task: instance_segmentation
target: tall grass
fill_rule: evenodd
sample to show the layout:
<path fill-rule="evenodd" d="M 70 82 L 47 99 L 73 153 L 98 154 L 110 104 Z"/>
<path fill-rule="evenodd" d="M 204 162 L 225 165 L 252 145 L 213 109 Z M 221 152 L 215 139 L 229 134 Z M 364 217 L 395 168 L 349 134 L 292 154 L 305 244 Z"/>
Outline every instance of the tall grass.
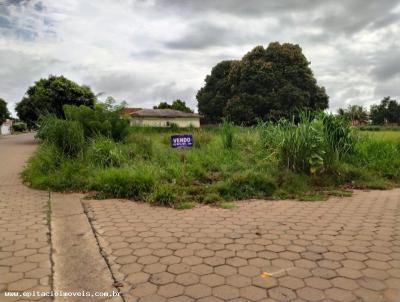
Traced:
<path fill-rule="evenodd" d="M 306 113 L 301 113 L 299 122 L 285 120 L 281 120 L 275 124 L 271 123 L 262 123 L 258 126 L 264 146 L 268 152 L 270 157 L 274 158 L 284 167 L 295 172 L 304 172 L 314 174 L 322 173 L 332 169 L 335 164 L 341 159 L 351 153 L 354 147 L 356 139 L 352 131 L 349 123 L 343 118 L 324 114 L 320 114 L 316 116 Z"/>
<path fill-rule="evenodd" d="M 59 119 L 54 116 L 43 117 L 40 121 L 41 125 L 37 134 L 36 137 L 49 144 L 53 144 L 57 148 L 64 154 L 72 157 L 76 156 L 83 150 L 85 142 L 84 133 L 81 124 L 75 121 L 70 121 Z"/>
<path fill-rule="evenodd" d="M 42 124 L 38 134 L 43 142 L 28 164 L 23 174 L 24 180 L 33 187 L 61 191 L 79 191 L 94 190 L 102 197 L 128 198 L 165 206 L 185 207 L 192 202 L 222 204 L 226 201 L 251 198 L 296 198 L 311 200 L 323 195 L 328 191 L 339 191 L 342 187 L 369 188 L 386 188 L 400 184 L 400 143 L 394 139 L 376 139 L 368 135 L 358 135 L 348 123 L 340 118 L 324 114 L 312 115 L 304 112 L 298 121 L 282 120 L 276 123 L 261 123 L 255 128 L 238 127 L 226 121 L 219 127 L 199 129 L 144 128 L 131 127 L 122 141 L 113 139 L 113 136 L 85 135 L 78 120 L 59 120 L 51 118 Z M 170 147 L 170 136 L 177 133 L 193 133 L 195 147 L 185 150 L 175 150 Z M 64 129 L 73 124 L 68 131 Z"/>
<path fill-rule="evenodd" d="M 232 149 L 233 148 L 234 134 L 234 124 L 231 122 L 227 120 L 224 120 L 222 127 L 222 130 L 221 135 L 224 148 L 228 149 Z"/>

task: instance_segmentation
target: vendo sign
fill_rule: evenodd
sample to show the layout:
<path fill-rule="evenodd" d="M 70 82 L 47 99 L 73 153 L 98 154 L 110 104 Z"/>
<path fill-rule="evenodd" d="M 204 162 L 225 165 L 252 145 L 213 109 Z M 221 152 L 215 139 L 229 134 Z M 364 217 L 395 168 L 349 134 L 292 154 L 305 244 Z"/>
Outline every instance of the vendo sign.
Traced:
<path fill-rule="evenodd" d="M 193 147 L 193 138 L 191 134 L 182 134 L 180 135 L 172 135 L 171 138 L 171 147 L 174 148 L 188 148 Z"/>

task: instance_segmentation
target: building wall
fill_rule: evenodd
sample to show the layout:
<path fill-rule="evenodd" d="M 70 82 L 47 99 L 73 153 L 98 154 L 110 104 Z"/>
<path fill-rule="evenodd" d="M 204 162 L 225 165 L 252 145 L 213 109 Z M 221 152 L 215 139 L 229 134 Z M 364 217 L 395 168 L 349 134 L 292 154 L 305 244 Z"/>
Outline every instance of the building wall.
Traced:
<path fill-rule="evenodd" d="M 197 128 L 200 127 L 200 118 L 196 117 L 184 118 L 159 118 L 141 117 L 137 117 L 133 116 L 135 117 L 131 117 L 131 125 L 137 125 L 153 127 L 167 127 L 172 123 L 177 124 L 178 126 L 183 128 L 192 126 Z"/>
<path fill-rule="evenodd" d="M 1 125 L 0 126 L 0 135 L 7 135 L 11 134 L 11 124 L 12 126 L 11 122 L 7 122 L 9 121 L 5 122 Z"/>

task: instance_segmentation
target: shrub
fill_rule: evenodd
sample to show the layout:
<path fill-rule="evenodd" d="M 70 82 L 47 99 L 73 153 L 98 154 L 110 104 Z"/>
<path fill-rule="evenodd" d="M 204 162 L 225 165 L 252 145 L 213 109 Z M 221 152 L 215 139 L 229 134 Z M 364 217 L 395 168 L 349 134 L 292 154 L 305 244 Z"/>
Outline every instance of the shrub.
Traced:
<path fill-rule="evenodd" d="M 40 127 L 37 133 L 36 137 L 45 142 L 52 144 L 58 148 L 61 152 L 67 156 L 75 157 L 82 151 L 85 145 L 85 142 L 83 130 L 81 126 L 78 122 L 59 119 L 54 116 L 49 116 L 45 117 L 42 117 L 40 121 Z"/>
<path fill-rule="evenodd" d="M 135 198 L 139 200 L 144 200 L 145 195 L 152 191 L 156 181 L 156 177 L 152 170 L 141 167 L 133 169 L 134 168 L 123 167 L 125 168 L 110 168 L 99 172 L 94 181 L 92 188 L 102 193 L 107 197 L 120 197 Z"/>
<path fill-rule="evenodd" d="M 79 106 L 65 105 L 64 108 L 65 115 L 67 120 L 78 122 L 80 123 L 83 129 L 85 138 L 92 138 L 100 135 L 111 138 L 115 141 L 122 141 L 129 133 L 129 121 L 122 116 L 119 111 L 115 111 L 107 110 L 104 106 L 96 105 L 93 109 L 86 106 Z"/>
<path fill-rule="evenodd" d="M 13 131 L 16 132 L 23 132 L 27 130 L 27 126 L 26 123 L 20 122 L 16 123 L 15 122 L 12 126 Z"/>
<path fill-rule="evenodd" d="M 89 161 L 95 166 L 107 167 L 116 166 L 120 166 L 124 162 L 125 158 L 120 146 L 110 139 L 103 137 L 97 137 L 91 141 L 91 143 L 87 153 Z"/>

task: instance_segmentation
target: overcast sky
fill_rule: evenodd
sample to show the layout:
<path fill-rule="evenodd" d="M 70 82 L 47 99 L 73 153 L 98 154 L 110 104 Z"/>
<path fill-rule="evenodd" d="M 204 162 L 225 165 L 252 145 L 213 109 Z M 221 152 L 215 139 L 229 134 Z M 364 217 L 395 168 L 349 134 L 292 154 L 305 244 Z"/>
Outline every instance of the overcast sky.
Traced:
<path fill-rule="evenodd" d="M 330 107 L 333 111 L 350 103 L 368 106 L 388 95 L 400 99 L 400 6 L 398 0 L 283 0 L 279 1 L 255 0 L 101 0 L 92 1 L 72 0 L 43 1 L 33 0 L 0 0 L 0 97 L 9 102 L 10 111 L 20 101 L 26 90 L 35 81 L 50 74 L 63 75 L 81 84 L 89 85 L 96 93 L 103 92 L 136 107 L 150 107 L 161 101 L 169 101 L 180 98 L 197 110 L 195 96 L 213 66 L 221 60 L 238 59 L 257 45 L 267 46 L 272 41 L 297 43 L 301 46 L 320 85 L 325 86 L 330 97 Z"/>

